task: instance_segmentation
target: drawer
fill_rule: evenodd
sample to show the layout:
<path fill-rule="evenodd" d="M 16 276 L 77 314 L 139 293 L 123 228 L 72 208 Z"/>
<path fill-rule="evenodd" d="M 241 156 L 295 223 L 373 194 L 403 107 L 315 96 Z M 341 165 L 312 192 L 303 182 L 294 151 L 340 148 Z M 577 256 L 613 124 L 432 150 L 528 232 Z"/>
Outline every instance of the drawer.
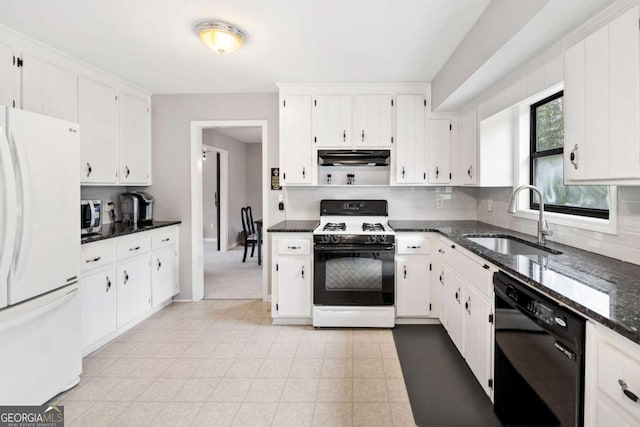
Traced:
<path fill-rule="evenodd" d="M 278 239 L 278 254 L 283 255 L 310 255 L 310 240 L 306 239 Z"/>
<path fill-rule="evenodd" d="M 396 241 L 396 248 L 398 254 L 430 254 L 430 238 L 424 237 L 414 236 L 416 237 L 398 237 Z"/>
<path fill-rule="evenodd" d="M 81 271 L 86 271 L 99 268 L 113 263 L 115 260 L 115 246 L 113 241 L 109 242 L 98 242 L 85 244 L 81 246 Z"/>
<path fill-rule="evenodd" d="M 160 233 L 156 234 L 152 237 L 152 249 L 154 250 L 177 243 L 177 228 L 171 228 Z"/>
<path fill-rule="evenodd" d="M 632 356 L 607 340 L 601 340 L 598 345 L 598 369 L 597 382 L 600 393 L 605 394 L 612 399 L 619 407 L 625 409 L 640 425 L 640 405 L 632 401 L 623 391 L 620 381 L 621 379 L 626 385 L 628 391 L 640 397 L 640 354 L 634 353 Z"/>
<path fill-rule="evenodd" d="M 150 251 L 151 245 L 151 241 L 150 237 L 145 237 L 147 238 L 134 239 L 123 242 L 117 244 L 116 249 L 117 259 L 120 260 L 127 259 Z"/>
<path fill-rule="evenodd" d="M 465 250 L 457 245 L 453 244 L 446 249 L 446 260 L 451 269 L 455 271 L 468 282 L 474 286 L 487 297 L 491 297 L 493 290 L 493 272 L 489 264 L 480 259 L 475 259 L 476 257 L 472 254 L 467 254 Z"/>

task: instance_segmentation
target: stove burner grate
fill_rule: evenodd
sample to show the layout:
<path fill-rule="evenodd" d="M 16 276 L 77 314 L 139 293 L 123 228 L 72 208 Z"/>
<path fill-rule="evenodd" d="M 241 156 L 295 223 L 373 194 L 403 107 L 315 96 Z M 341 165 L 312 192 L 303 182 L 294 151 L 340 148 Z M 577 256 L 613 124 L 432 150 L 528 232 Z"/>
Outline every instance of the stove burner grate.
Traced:
<path fill-rule="evenodd" d="M 335 223 L 329 222 L 323 227 L 323 231 L 345 231 L 346 229 L 346 224 L 343 222 L 339 223 Z"/>
<path fill-rule="evenodd" d="M 362 230 L 366 232 L 372 232 L 370 231 L 377 232 L 384 232 L 385 230 L 384 226 L 380 223 L 363 223 L 362 226 Z"/>

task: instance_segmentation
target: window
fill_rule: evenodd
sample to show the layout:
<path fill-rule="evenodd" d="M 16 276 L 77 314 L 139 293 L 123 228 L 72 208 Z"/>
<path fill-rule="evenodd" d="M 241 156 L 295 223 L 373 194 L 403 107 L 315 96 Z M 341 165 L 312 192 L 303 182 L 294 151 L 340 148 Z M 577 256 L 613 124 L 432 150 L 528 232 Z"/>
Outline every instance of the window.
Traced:
<path fill-rule="evenodd" d="M 530 183 L 541 189 L 545 197 L 545 211 L 605 219 L 609 219 L 609 186 L 564 186 L 563 181 L 563 154 L 564 136 L 563 113 L 563 92 L 561 91 L 531 105 L 530 128 Z M 532 210 L 539 210 L 539 202 L 537 194 L 531 191 L 529 205 Z"/>

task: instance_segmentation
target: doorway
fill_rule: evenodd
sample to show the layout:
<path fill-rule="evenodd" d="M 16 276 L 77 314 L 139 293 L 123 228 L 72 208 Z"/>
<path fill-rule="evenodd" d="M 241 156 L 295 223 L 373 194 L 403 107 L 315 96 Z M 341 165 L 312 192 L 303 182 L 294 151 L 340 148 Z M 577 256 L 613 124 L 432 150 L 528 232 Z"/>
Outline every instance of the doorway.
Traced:
<path fill-rule="evenodd" d="M 242 261 L 244 235 L 252 232 L 243 230 L 240 212 L 240 208 L 251 206 L 254 220 L 266 223 L 266 189 L 264 176 L 266 160 L 266 121 L 218 121 L 214 122 L 192 122 L 192 154 L 200 147 L 200 159 L 192 159 L 192 197 L 192 223 L 201 233 L 198 240 L 192 239 L 194 260 L 198 260 L 198 245 L 202 256 L 199 268 L 194 266 L 194 299 L 259 299 L 268 300 L 266 270 L 264 266 L 265 252 L 262 248 L 263 262 L 258 266 L 258 252 L 249 245 L 246 260 Z M 202 276 L 202 289 L 196 281 Z M 200 186 L 199 197 L 195 191 Z M 200 209 L 195 208 L 194 204 L 200 204 Z M 200 227 L 196 227 L 199 218 Z"/>

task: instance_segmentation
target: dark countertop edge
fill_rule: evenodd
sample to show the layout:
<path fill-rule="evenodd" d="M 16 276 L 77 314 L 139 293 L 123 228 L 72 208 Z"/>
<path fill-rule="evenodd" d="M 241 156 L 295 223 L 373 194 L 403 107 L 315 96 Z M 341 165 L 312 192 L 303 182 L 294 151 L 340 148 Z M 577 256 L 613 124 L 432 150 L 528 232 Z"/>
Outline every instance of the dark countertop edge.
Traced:
<path fill-rule="evenodd" d="M 567 307 L 589 319 L 594 321 L 606 327 L 637 344 L 640 344 L 640 331 L 631 329 L 624 325 L 607 318 L 578 303 L 566 296 L 547 287 L 541 283 L 501 263 L 499 259 L 490 256 L 490 253 L 478 251 L 475 246 L 469 243 L 466 239 L 457 237 L 443 231 L 438 226 L 418 226 L 414 224 L 402 226 L 402 220 L 395 221 L 390 220 L 389 224 L 394 231 L 399 233 L 404 232 L 423 232 L 438 233 L 477 256 L 490 262 L 504 272 L 523 282 L 527 285 L 554 299 L 562 306 Z M 475 221 L 491 227 L 504 230 L 507 233 L 520 233 L 479 221 Z M 593 253 L 594 256 L 607 257 L 604 255 Z M 394 221 L 397 225 L 393 226 Z M 562 246 L 566 245 L 557 244 Z"/>
<path fill-rule="evenodd" d="M 81 239 L 81 245 L 97 242 L 139 233 L 144 232 L 155 230 L 157 229 L 181 224 L 183 222 L 180 220 L 170 220 L 168 221 L 160 221 L 154 222 L 154 224 L 150 226 L 145 226 L 144 228 L 123 230 L 110 235 L 94 235 L 87 239 Z M 104 227 L 111 227 L 113 223 L 108 224 L 102 226 Z M 119 222 L 114 224 L 122 224 Z"/>
<path fill-rule="evenodd" d="M 289 220 L 287 221 L 282 221 L 270 227 L 265 231 L 269 232 L 313 232 L 315 228 L 319 225 L 319 220 Z"/>

